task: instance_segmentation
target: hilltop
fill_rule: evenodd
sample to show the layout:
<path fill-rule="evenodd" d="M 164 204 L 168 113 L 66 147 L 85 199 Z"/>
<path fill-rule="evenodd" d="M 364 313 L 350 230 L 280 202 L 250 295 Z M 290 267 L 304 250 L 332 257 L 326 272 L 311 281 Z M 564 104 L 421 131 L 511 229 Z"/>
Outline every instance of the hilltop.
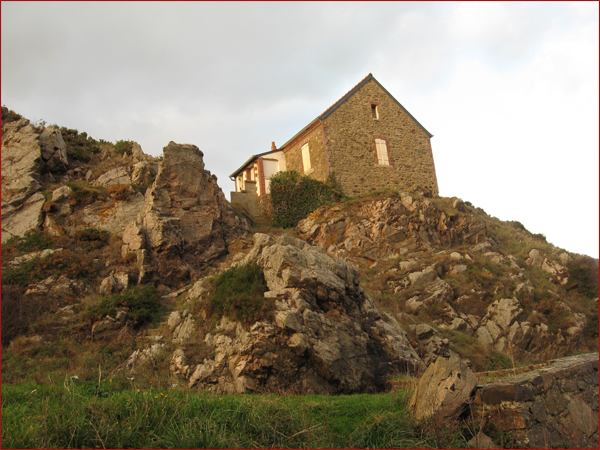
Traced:
<path fill-rule="evenodd" d="M 394 377 L 420 374 L 437 359 L 456 353 L 475 372 L 512 368 L 578 353 L 598 351 L 598 260 L 549 245 L 543 235 L 529 233 L 520 222 L 502 222 L 462 199 L 384 190 L 320 206 L 294 228 L 258 227 L 241 211 L 234 209 L 225 198 L 215 178 L 204 166 L 202 151 L 194 145 L 169 142 L 160 158 L 149 156 L 133 141 L 106 142 L 65 127 L 37 125 L 2 107 L 2 359 L 4 383 L 40 383 L 73 375 L 90 384 L 103 372 L 107 377 L 123 374 L 160 385 L 181 385 L 186 389 L 226 393 L 261 393 L 332 394 L 384 391 Z"/>

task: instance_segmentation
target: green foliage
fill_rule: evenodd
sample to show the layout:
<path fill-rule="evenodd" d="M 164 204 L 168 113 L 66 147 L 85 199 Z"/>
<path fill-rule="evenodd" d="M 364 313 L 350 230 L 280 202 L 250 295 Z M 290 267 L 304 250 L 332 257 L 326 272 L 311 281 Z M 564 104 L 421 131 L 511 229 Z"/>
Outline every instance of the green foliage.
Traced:
<path fill-rule="evenodd" d="M 233 267 L 219 275 L 215 281 L 215 294 L 209 298 L 208 311 L 214 318 L 218 319 L 223 316 L 239 321 L 247 326 L 259 320 L 263 320 L 271 315 L 273 311 L 273 301 L 265 299 L 263 294 L 268 290 L 262 269 L 254 261 L 250 263 Z"/>
<path fill-rule="evenodd" d="M 569 280 L 568 290 L 575 290 L 591 299 L 599 297 L 599 278 L 598 263 L 592 258 L 585 256 L 576 256 L 568 265 L 570 275 Z"/>
<path fill-rule="evenodd" d="M 115 316 L 117 307 L 125 307 L 130 309 L 129 314 L 134 318 L 134 327 L 139 327 L 153 321 L 160 309 L 159 297 L 153 285 L 140 285 L 122 294 L 117 294 L 102 300 L 99 305 L 89 309 L 88 316 L 93 320 L 98 320 L 107 315 Z"/>
<path fill-rule="evenodd" d="M 517 221 L 507 221 L 507 223 L 518 229 L 523 231 L 528 232 L 528 231 L 524 225 L 521 222 Z"/>
<path fill-rule="evenodd" d="M 324 204 L 341 199 L 342 195 L 333 178 L 327 181 L 332 184 L 323 183 L 307 176 L 301 175 L 295 171 L 282 171 L 272 177 L 270 185 L 271 195 L 274 211 L 274 225 L 286 228 L 293 227 L 302 219 L 306 217 L 313 211 Z"/>
<path fill-rule="evenodd" d="M 68 129 L 65 127 L 60 127 L 60 131 L 64 141 L 69 161 L 74 160 L 82 162 L 89 162 L 93 154 L 101 152 L 100 143 L 89 136 L 84 132 L 80 133 L 75 129 Z"/>
<path fill-rule="evenodd" d="M 69 197 L 71 206 L 91 204 L 97 200 L 105 200 L 108 194 L 108 190 L 106 188 L 99 186 L 93 186 L 81 181 L 75 181 L 66 183 L 72 190 Z"/>
<path fill-rule="evenodd" d="M 19 114 L 3 106 L 1 109 L 2 109 L 2 114 L 1 118 L 2 122 L 6 122 L 7 123 L 11 122 L 16 121 L 22 118 L 23 117 Z"/>
<path fill-rule="evenodd" d="M 131 184 L 131 188 L 136 192 L 139 192 L 144 195 L 146 191 L 149 187 L 151 187 L 154 182 L 156 177 L 152 175 L 147 182 L 139 185 L 137 184 Z"/>
<path fill-rule="evenodd" d="M 508 357 L 499 353 L 494 353 L 489 357 L 487 359 L 487 370 L 492 371 L 506 369 L 514 368 L 512 360 Z"/>
<path fill-rule="evenodd" d="M 75 239 L 77 240 L 77 244 L 83 247 L 102 248 L 107 244 L 110 237 L 110 233 L 105 230 L 99 230 L 95 228 L 86 228 L 86 229 L 75 232 Z"/>
<path fill-rule="evenodd" d="M 21 254 L 45 250 L 54 248 L 54 243 L 50 235 L 34 230 L 28 230 L 23 237 L 15 236 L 11 237 L 6 243 L 2 245 L 2 251 L 9 250 L 17 254 Z"/>
<path fill-rule="evenodd" d="M 114 147 L 115 153 L 116 153 L 122 156 L 127 155 L 132 155 L 133 141 L 127 140 L 119 140 L 115 143 Z"/>

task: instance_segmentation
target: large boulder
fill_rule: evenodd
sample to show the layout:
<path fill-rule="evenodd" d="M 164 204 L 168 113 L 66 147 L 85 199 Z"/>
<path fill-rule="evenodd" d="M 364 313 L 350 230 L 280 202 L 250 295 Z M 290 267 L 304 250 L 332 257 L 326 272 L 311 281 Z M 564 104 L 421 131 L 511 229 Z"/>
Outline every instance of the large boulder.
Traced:
<path fill-rule="evenodd" d="M 421 366 L 420 358 L 410 344 L 405 332 L 392 316 L 380 313 L 360 285 L 357 270 L 344 260 L 330 257 L 322 250 L 290 236 L 281 236 L 277 240 L 258 233 L 255 237 L 256 246 L 249 255 L 262 267 L 269 290 L 264 296 L 274 300 L 275 308 L 273 319 L 255 323 L 248 329 L 224 319 L 215 333 L 207 335 L 205 343 L 214 349 L 215 356 L 207 358 L 195 367 L 189 381 L 190 386 L 197 385 L 216 392 L 286 391 L 291 392 L 329 394 L 379 391 L 384 388 L 386 378 L 393 372 L 416 372 Z"/>
<path fill-rule="evenodd" d="M 478 381 L 477 377 L 456 353 L 452 352 L 449 358 L 439 357 L 435 363 L 431 364 L 421 377 L 410 401 L 410 406 L 416 419 L 420 421 L 433 417 L 456 417 L 462 412 L 469 401 Z"/>

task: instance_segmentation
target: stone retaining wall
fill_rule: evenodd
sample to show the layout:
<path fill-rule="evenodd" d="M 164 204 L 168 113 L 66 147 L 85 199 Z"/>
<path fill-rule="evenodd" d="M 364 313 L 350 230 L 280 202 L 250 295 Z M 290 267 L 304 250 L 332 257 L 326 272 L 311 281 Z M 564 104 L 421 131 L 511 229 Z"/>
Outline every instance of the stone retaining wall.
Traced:
<path fill-rule="evenodd" d="M 599 405 L 598 388 L 598 353 L 593 353 L 557 359 L 544 367 L 477 387 L 474 403 L 472 407 L 472 416 L 484 434 L 492 438 L 496 445 L 508 448 L 598 448 L 599 444 L 598 433 Z M 481 448 L 481 443 L 473 445 Z"/>

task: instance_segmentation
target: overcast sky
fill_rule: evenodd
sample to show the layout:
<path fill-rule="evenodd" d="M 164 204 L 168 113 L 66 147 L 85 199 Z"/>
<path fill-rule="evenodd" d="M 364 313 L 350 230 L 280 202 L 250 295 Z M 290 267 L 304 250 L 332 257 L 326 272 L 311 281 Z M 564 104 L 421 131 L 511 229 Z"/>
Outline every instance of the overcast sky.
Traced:
<path fill-rule="evenodd" d="M 252 155 L 270 150 L 271 141 L 281 145 L 369 74 L 373 75 L 430 133 L 441 196 L 458 196 L 502 220 L 518 220 L 532 232 L 545 234 L 549 242 L 570 251 L 598 257 L 599 215 L 599 59 L 598 2 L 571 3 L 545 2 L 439 2 L 263 2 L 1 2 L 1 103 L 32 120 L 40 120 L 84 131 L 98 140 L 136 140 L 147 154 L 159 155 L 168 142 L 193 143 L 204 152 L 206 168 L 218 176 L 219 184 L 228 197 L 235 184 L 227 177 Z"/>

